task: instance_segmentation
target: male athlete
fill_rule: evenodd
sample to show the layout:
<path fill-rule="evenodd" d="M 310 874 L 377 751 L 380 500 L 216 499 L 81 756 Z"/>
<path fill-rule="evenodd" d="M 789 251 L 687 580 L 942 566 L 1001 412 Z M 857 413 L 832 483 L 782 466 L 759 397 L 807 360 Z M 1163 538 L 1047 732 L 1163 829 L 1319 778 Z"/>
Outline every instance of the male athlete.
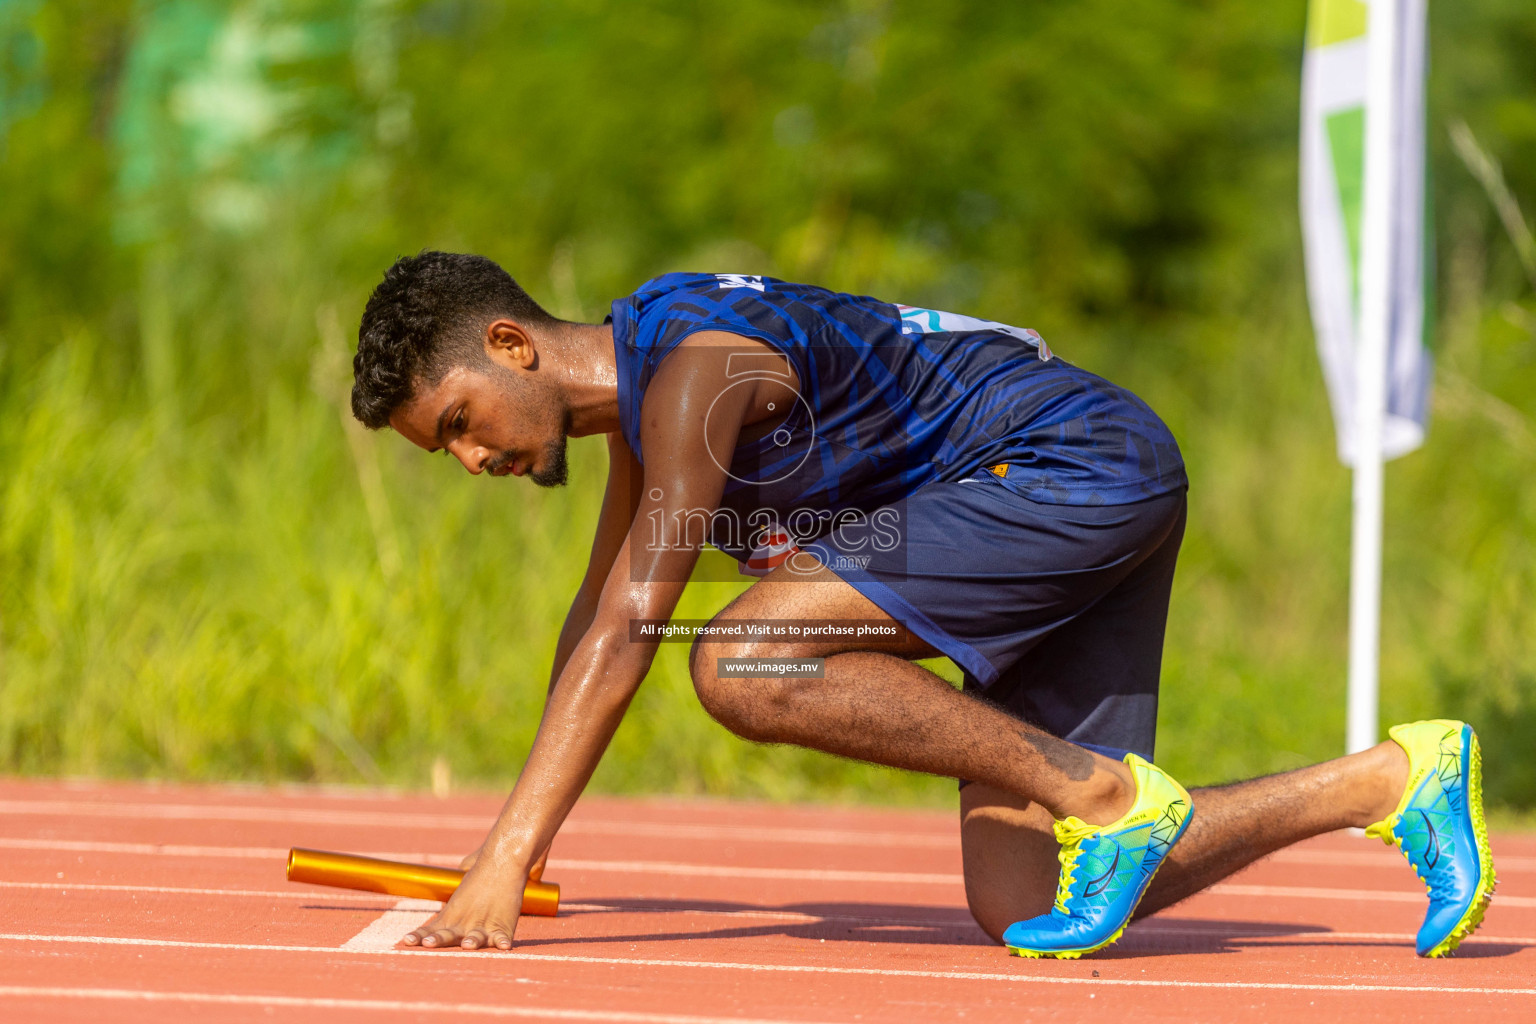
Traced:
<path fill-rule="evenodd" d="M 1133 915 L 1162 909 L 1271 852 L 1310 836 L 1355 825 L 1399 848 L 1428 888 L 1430 906 L 1416 945 L 1426 957 L 1447 954 L 1480 922 L 1495 881 L 1481 809 L 1479 745 L 1469 725 L 1444 720 L 1403 725 L 1372 750 L 1285 774 L 1188 793 L 1152 760 L 1161 651 L 1171 582 L 1184 525 L 1187 482 L 1175 438 L 1139 398 L 1055 356 L 1034 331 L 757 276 L 668 273 L 616 302 L 603 325 L 560 322 L 542 309 L 492 260 L 432 251 L 396 261 L 365 306 L 355 364 L 354 415 L 372 429 L 388 425 L 426 451 L 446 450 L 472 474 L 527 476 L 542 487 L 564 484 L 567 437 L 605 434 L 611 465 L 589 562 L 558 641 L 544 716 L 515 788 L 450 902 L 404 942 L 425 947 L 511 948 L 523 888 L 596 766 L 658 649 L 645 626 L 669 620 L 706 538 L 764 576 L 718 616 L 719 631 L 694 645 L 690 670 L 703 707 L 735 734 L 961 779 L 961 829 L 968 904 L 982 929 L 1021 956 L 1076 957 L 1113 943 Z M 887 636 L 751 634 L 731 624 L 862 623 Z M 764 658 L 820 659 L 821 673 L 764 674 L 741 679 L 731 666 Z M 948 656 L 966 673 L 960 692 L 912 660 Z"/>

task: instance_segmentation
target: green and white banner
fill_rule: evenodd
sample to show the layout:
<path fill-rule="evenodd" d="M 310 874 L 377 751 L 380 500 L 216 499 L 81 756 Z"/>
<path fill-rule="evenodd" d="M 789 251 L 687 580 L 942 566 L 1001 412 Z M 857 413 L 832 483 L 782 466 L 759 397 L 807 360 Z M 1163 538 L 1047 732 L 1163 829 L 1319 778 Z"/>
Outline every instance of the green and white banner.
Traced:
<path fill-rule="evenodd" d="M 1301 198 L 1309 304 L 1335 421 L 1340 458 L 1346 465 L 1356 465 L 1356 350 L 1360 336 L 1360 276 L 1365 185 L 1365 126 L 1367 115 L 1367 56 L 1371 9 L 1390 3 L 1397 9 L 1393 146 L 1389 318 L 1386 369 L 1386 414 L 1382 432 L 1381 457 L 1388 459 L 1410 452 L 1423 442 L 1432 368 L 1424 340 L 1426 287 L 1424 105 L 1426 71 L 1426 0 L 1310 0 L 1303 74 L 1301 145 Z"/>

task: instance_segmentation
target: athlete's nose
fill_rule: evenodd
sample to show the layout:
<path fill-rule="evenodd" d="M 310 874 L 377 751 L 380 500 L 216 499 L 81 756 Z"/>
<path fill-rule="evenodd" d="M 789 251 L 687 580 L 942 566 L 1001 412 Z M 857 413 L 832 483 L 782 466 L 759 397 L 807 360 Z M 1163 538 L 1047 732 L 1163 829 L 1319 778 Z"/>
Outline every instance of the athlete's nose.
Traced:
<path fill-rule="evenodd" d="M 491 457 L 490 451 L 482 446 L 460 445 L 456 442 L 447 446 L 450 452 L 459 460 L 466 470 L 473 475 L 480 475 L 485 469 Z"/>

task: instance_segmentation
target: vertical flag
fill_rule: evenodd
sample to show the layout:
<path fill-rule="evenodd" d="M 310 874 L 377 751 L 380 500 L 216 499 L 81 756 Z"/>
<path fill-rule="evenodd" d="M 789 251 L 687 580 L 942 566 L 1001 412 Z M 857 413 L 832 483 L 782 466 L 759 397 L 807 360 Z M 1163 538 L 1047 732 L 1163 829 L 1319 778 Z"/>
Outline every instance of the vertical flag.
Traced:
<path fill-rule="evenodd" d="M 1369 11 L 1391 4 L 1397 11 L 1393 76 L 1391 190 L 1385 416 L 1381 431 L 1380 457 L 1388 460 L 1417 448 L 1424 439 L 1432 362 L 1425 346 L 1425 207 L 1424 104 L 1427 0 L 1310 0 L 1302 86 L 1301 197 L 1307 285 L 1314 330 L 1335 420 L 1339 456 L 1346 465 L 1358 466 L 1356 353 L 1360 342 L 1362 229 L 1365 194 Z"/>

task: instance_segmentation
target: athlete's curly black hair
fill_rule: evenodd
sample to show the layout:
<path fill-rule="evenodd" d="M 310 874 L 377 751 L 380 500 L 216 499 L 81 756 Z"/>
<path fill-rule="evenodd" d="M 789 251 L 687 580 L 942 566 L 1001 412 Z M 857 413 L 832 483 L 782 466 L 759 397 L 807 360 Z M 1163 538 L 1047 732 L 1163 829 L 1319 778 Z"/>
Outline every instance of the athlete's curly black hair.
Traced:
<path fill-rule="evenodd" d="M 435 385 L 455 366 L 485 363 L 483 328 L 500 316 L 525 324 L 551 324 L 559 322 L 535 302 L 496 262 L 482 256 L 425 250 L 415 257 L 401 257 L 389 268 L 367 302 L 360 325 L 351 402 L 354 417 L 373 430 L 387 425 L 393 412 L 412 397 L 419 382 Z"/>

